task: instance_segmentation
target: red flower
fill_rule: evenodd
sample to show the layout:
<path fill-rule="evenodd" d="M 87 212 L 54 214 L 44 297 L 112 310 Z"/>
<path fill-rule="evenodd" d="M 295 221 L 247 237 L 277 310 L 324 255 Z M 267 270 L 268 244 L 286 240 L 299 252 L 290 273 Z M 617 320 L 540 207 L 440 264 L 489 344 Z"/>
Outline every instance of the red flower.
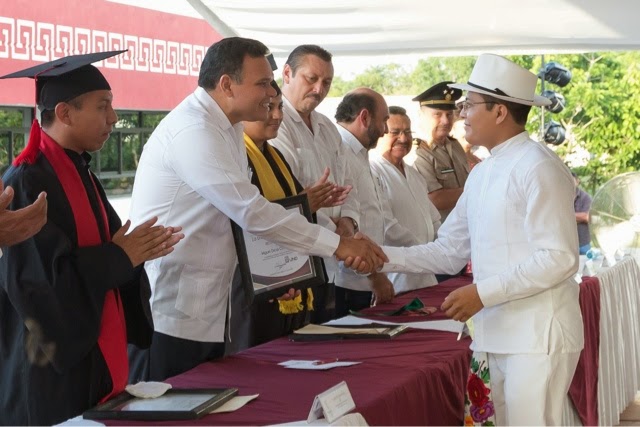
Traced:
<path fill-rule="evenodd" d="M 491 391 L 485 385 L 483 381 L 479 378 L 477 374 L 471 374 L 468 379 L 467 386 L 467 391 L 469 399 L 474 406 L 479 407 L 483 407 L 489 400 L 488 396 Z"/>

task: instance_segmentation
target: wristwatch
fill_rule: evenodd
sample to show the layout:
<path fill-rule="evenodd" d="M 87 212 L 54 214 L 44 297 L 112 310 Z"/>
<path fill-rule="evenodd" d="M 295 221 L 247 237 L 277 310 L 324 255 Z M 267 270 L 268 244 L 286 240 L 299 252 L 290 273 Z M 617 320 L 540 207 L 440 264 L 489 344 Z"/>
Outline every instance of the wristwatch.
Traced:
<path fill-rule="evenodd" d="M 359 227 L 358 222 L 354 219 L 350 217 L 346 217 L 350 219 L 351 219 L 353 225 L 354 231 L 354 233 L 359 231 Z"/>

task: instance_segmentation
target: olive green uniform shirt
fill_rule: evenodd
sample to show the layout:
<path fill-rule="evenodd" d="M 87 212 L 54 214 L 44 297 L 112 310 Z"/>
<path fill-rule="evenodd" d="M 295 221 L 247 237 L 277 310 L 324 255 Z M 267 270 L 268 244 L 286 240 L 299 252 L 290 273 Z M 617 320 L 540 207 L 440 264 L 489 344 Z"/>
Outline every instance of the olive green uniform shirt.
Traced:
<path fill-rule="evenodd" d="M 426 182 L 428 191 L 432 192 L 443 188 L 447 189 L 460 188 L 464 186 L 470 170 L 464 150 L 458 141 L 449 137 L 444 145 L 433 144 L 429 145 L 426 141 L 420 140 L 416 153 L 417 156 L 413 165 L 424 178 Z M 439 210 L 443 222 L 451 210 Z"/>

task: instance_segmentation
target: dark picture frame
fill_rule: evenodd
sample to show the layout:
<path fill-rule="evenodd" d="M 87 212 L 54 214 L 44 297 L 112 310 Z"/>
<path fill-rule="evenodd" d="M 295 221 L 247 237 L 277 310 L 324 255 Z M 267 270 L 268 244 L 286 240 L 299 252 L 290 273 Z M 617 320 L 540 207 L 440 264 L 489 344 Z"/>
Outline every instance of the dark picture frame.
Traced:
<path fill-rule="evenodd" d="M 279 297 L 292 288 L 296 290 L 326 284 L 326 276 L 323 266 L 321 257 L 305 255 L 286 249 L 277 244 L 273 243 L 244 231 L 239 225 L 231 221 L 232 230 L 237 253 L 241 277 L 245 291 L 247 304 L 251 304 L 254 300 L 261 301 L 272 299 Z M 273 201 L 281 205 L 288 210 L 297 210 L 301 215 L 305 216 L 310 223 L 314 223 L 306 194 L 301 194 Z"/>
<path fill-rule="evenodd" d="M 298 342 L 315 341 L 356 340 L 368 339 L 381 340 L 390 340 L 407 331 L 410 326 L 406 325 L 380 324 L 370 323 L 372 324 L 356 325 L 308 325 L 295 331 L 289 335 L 289 340 Z M 321 331 L 316 331 L 312 333 L 306 333 L 311 329 L 317 328 L 326 328 L 327 332 Z M 352 332 L 355 330 L 360 330 L 360 332 Z M 342 328 L 346 332 L 341 332 Z"/>
<path fill-rule="evenodd" d="M 176 420 L 189 420 L 196 419 L 208 414 L 235 396 L 238 392 L 238 388 L 188 389 L 176 389 L 172 388 L 160 397 L 154 398 L 138 398 L 125 391 L 106 402 L 84 412 L 82 418 L 95 420 L 106 419 L 145 420 L 167 421 Z"/>

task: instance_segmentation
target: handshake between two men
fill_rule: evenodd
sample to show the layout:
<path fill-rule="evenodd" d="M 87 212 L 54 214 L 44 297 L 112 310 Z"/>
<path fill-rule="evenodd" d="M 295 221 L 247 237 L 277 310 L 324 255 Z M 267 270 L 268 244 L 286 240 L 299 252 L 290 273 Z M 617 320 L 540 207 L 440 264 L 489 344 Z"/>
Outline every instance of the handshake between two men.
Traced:
<path fill-rule="evenodd" d="M 362 233 L 357 232 L 351 237 L 342 235 L 340 239 L 340 243 L 335 253 L 336 260 L 343 261 L 345 267 L 353 270 L 358 274 L 368 274 L 372 295 L 372 306 L 381 303 L 388 303 L 392 301 L 395 295 L 393 284 L 384 273 L 379 273 L 385 262 L 390 261 L 381 247 Z"/>
<path fill-rule="evenodd" d="M 341 236 L 339 245 L 334 254 L 339 261 L 344 261 L 345 266 L 359 273 L 364 274 L 374 273 L 378 271 L 383 267 L 384 263 L 389 261 L 387 257 L 380 246 L 358 231 L 353 237 L 349 237 Z"/>
<path fill-rule="evenodd" d="M 377 274 L 389 260 L 382 248 L 363 234 L 358 232 L 352 238 L 346 237 L 341 237 L 340 244 L 334 255 L 337 259 L 344 262 L 344 266 L 363 274 L 372 273 L 372 284 L 375 297 L 380 303 L 389 302 L 393 299 L 393 293 L 389 295 L 384 289 L 391 286 L 391 292 L 393 292 L 392 286 L 384 274 Z M 466 322 L 484 307 L 478 292 L 477 284 L 472 283 L 452 291 L 445 299 L 440 308 L 448 317 L 461 322 Z"/>

